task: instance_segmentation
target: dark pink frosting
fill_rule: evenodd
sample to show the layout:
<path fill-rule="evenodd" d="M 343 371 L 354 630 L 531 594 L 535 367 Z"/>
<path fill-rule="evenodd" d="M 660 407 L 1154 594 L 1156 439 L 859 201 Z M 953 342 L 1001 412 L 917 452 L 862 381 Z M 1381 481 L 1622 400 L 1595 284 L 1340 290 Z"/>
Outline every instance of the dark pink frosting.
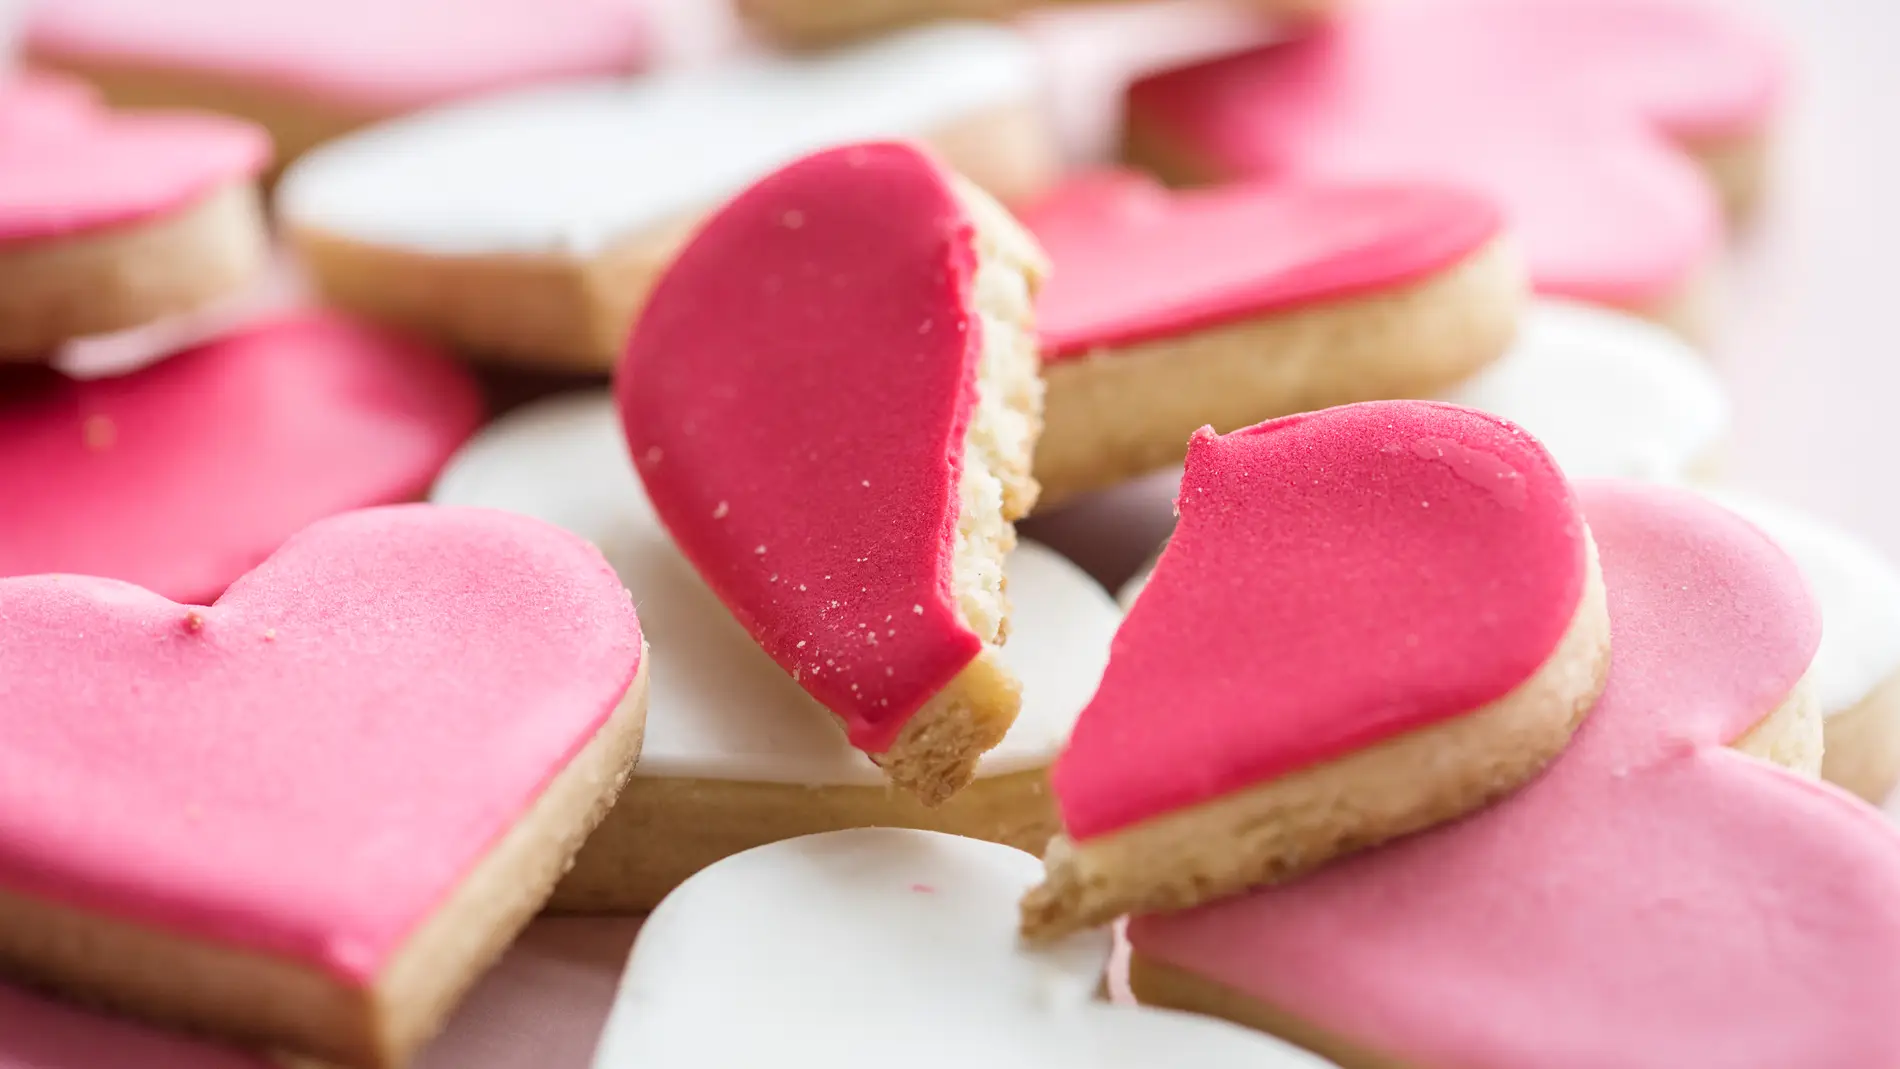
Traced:
<path fill-rule="evenodd" d="M 1243 183 L 1206 190 L 1170 193 L 1156 182 L 1131 172 L 1103 172 L 1076 178 L 1018 212 L 1049 253 L 1055 272 L 1038 300 L 1038 323 L 1046 359 L 1082 356 L 1098 347 L 1133 343 L 1396 287 L 1449 267 L 1500 236 L 1499 212 L 1482 198 L 1427 186 L 1291 186 L 1272 183 Z"/>
<path fill-rule="evenodd" d="M 1178 500 L 1179 526 L 1116 638 L 1105 677 L 1052 771 L 1053 790 L 1070 836 L 1083 840 L 1235 791 L 1473 711 L 1524 683 L 1551 655 L 1576 616 L 1586 575 L 1586 533 L 1575 499 L 1548 452 L 1526 433 L 1502 419 L 1453 405 L 1403 400 L 1345 406 L 1277 420 L 1222 436 L 1204 428 L 1192 441 Z"/>
<path fill-rule="evenodd" d="M 963 444 L 975 402 L 981 323 L 975 304 L 974 227 L 938 166 L 913 146 L 872 143 L 823 152 L 791 165 L 740 195 L 706 223 L 657 287 L 632 336 L 615 385 L 632 455 L 656 511 L 698 571 L 760 645 L 813 696 L 842 719 L 854 744 L 872 753 L 886 751 L 909 717 L 979 653 L 982 640 L 962 621 L 951 586 Z"/>
<path fill-rule="evenodd" d="M 303 526 L 343 510 L 420 498 L 446 459 L 480 424 L 481 404 L 469 376 L 433 347 L 328 312 L 277 315 L 118 378 L 81 381 L 17 372 L 0 381 L 0 501 L 6 503 L 7 522 L 0 524 L 0 576 L 50 572 L 93 574 L 128 580 L 180 601 L 208 602 Z"/>

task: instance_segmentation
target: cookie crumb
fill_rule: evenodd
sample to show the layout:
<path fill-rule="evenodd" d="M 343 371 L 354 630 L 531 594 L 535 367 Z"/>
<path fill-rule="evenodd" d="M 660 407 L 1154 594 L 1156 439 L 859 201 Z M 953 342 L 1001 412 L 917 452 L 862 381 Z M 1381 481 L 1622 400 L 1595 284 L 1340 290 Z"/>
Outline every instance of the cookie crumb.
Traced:
<path fill-rule="evenodd" d="M 923 606 L 919 603 L 913 605 L 913 612 L 917 615 L 923 615 L 924 611 Z"/>
<path fill-rule="evenodd" d="M 192 610 L 187 612 L 184 619 L 184 626 L 187 631 L 194 633 L 201 633 L 204 627 L 204 619 L 198 611 Z"/>
<path fill-rule="evenodd" d="M 82 431 L 83 440 L 87 449 L 96 452 L 102 452 L 112 447 L 116 441 L 116 425 L 112 419 L 106 416 L 94 414 L 83 420 Z"/>
<path fill-rule="evenodd" d="M 262 635 L 264 641 L 269 642 L 274 642 L 277 635 L 275 628 L 267 628 Z"/>

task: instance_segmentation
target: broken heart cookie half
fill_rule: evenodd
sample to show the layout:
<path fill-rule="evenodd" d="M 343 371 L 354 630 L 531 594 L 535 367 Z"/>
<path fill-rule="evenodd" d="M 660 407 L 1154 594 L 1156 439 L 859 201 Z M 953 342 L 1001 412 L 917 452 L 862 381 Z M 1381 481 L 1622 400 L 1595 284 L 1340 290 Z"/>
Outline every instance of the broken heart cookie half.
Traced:
<path fill-rule="evenodd" d="M 892 782 L 935 805 L 970 781 L 980 754 L 1000 742 L 1019 709 L 1019 683 L 997 658 L 1008 615 L 1002 560 L 1015 541 L 1013 525 L 1037 496 L 1028 468 L 1042 410 L 1031 306 L 1043 269 L 1039 249 L 1001 208 L 911 145 L 875 142 L 822 152 L 787 167 L 736 198 L 709 221 L 661 280 L 630 341 L 615 386 L 632 457 L 657 515 L 713 591 L 777 664 L 840 720 L 853 744 L 875 758 Z"/>
<path fill-rule="evenodd" d="M 1594 550 L 1576 498 L 1547 451 L 1513 423 L 1473 410 L 1432 402 L 1376 402 L 1290 417 L 1222 436 L 1204 430 L 1192 444 L 1179 500 L 1180 525 L 1115 640 L 1104 680 L 1051 773 L 1065 832 L 1048 849 L 1048 878 L 1023 901 L 1024 932 L 1042 938 L 1135 912 L 1175 910 L 1309 870 L 1339 856 L 1470 812 L 1520 786 L 1562 749 L 1601 688 L 1609 658 L 1608 623 Z"/>

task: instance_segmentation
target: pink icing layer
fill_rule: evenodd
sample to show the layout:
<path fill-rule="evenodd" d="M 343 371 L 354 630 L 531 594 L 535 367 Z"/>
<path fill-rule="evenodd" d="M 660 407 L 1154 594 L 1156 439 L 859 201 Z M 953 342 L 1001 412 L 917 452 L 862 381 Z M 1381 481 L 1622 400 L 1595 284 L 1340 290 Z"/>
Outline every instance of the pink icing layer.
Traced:
<path fill-rule="evenodd" d="M 1130 90 L 1130 118 L 1158 139 L 1225 175 L 1336 181 L 1439 181 L 1487 192 L 1504 207 L 1527 250 L 1536 283 L 1542 291 L 1611 303 L 1639 304 L 1673 296 L 1718 244 L 1721 229 L 1714 197 L 1695 165 L 1658 133 L 1686 139 L 1748 136 L 1765 128 L 1782 84 L 1777 50 L 1723 13 L 1671 0 L 1389 0 L 1354 9 L 1310 37 L 1151 77 Z"/>
<path fill-rule="evenodd" d="M 1900 837 L 1879 813 L 1844 794 L 1723 748 L 1778 705 L 1802 676 L 1818 643 L 1820 620 L 1793 564 L 1749 525 L 1683 492 L 1595 483 L 1582 491 L 1607 583 L 1615 651 L 1609 687 L 1571 746 L 1539 781 L 1485 813 L 1335 866 L 1307 880 L 1169 918 L 1138 919 L 1130 930 L 1139 953 L 1202 974 L 1361 1047 L 1420 1069 L 1764 1069 L 1852 1069 L 1900 1063 L 1892 1010 L 1900 1001 Z"/>
<path fill-rule="evenodd" d="M 974 408 L 980 320 L 974 306 L 974 229 L 939 169 L 914 147 L 876 143 L 823 152 L 791 165 L 742 194 L 709 221 L 659 284 L 635 330 L 616 381 L 633 458 L 658 514 L 705 579 L 764 649 L 812 695 L 843 720 L 853 744 L 872 753 L 886 751 L 906 720 L 979 652 L 982 642 L 961 620 L 951 586 L 963 438 Z"/>
<path fill-rule="evenodd" d="M 380 114 L 411 109 L 471 94 L 564 78 L 625 73 L 643 64 L 652 40 L 641 0 L 171 0 L 63 0 L 39 5 L 26 25 L 28 54 L 40 59 L 192 74 L 307 93 L 333 104 Z"/>
<path fill-rule="evenodd" d="M 1547 660 L 1576 615 L 1586 575 L 1585 530 L 1571 491 L 1542 445 L 1505 420 L 1454 405 L 1406 401 L 1353 405 L 1279 419 L 1221 437 L 1204 428 L 1192 441 L 1178 501 L 1180 525 L 1115 640 L 1105 677 L 1051 773 L 1060 813 L 1071 836 L 1082 840 L 1219 796 L 1469 712 L 1522 684 Z"/>
<path fill-rule="evenodd" d="M 211 607 L 192 610 L 120 582 L 64 575 L 0 579 L 0 736 L 0 888 L 215 943 L 291 957 L 365 985 L 603 724 L 638 671 L 642 637 L 628 594 L 596 550 L 581 540 L 535 520 L 498 512 L 411 505 L 352 512 L 308 527 Z"/>
<path fill-rule="evenodd" d="M 16 372 L 0 384 L 0 502 L 7 502 L 7 522 L 0 524 L 0 575 L 69 572 L 122 578 L 180 601 L 207 602 L 306 524 L 344 510 L 419 498 L 449 456 L 480 424 L 481 404 L 467 375 L 432 347 L 327 312 L 274 317 L 119 378 L 75 382 L 44 372 L 27 382 Z"/>
<path fill-rule="evenodd" d="M 1132 172 L 1106 172 L 1072 180 L 1019 213 L 1053 259 L 1055 273 L 1038 301 L 1038 322 L 1046 359 L 1083 356 L 1097 347 L 1133 343 L 1403 285 L 1451 266 L 1499 236 L 1501 216 L 1487 201 L 1458 192 L 1428 187 L 1284 186 L 1267 182 L 1175 194 Z"/>
<path fill-rule="evenodd" d="M 55 1002 L 10 987 L 0 986 L 0 1069 L 272 1069 L 272 1063 L 256 1057 Z"/>
<path fill-rule="evenodd" d="M 250 180 L 261 171 L 271 155 L 268 137 L 256 126 L 223 117 L 183 113 L 108 111 L 74 83 L 40 76 L 8 79 L 0 72 L 0 211 L 0 242 L 41 240 L 145 220 L 185 208 L 221 186 Z"/>

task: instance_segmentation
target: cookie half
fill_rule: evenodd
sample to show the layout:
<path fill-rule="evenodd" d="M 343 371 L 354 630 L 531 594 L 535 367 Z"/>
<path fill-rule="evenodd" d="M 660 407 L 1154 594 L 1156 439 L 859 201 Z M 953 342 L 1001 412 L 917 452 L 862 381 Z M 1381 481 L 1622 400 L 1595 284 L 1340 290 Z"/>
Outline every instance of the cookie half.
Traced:
<path fill-rule="evenodd" d="M 661 280 L 628 345 L 614 385 L 633 459 L 656 513 L 708 584 L 776 663 L 841 721 L 852 744 L 872 755 L 894 783 L 934 806 L 969 782 L 981 754 L 1001 741 L 1019 707 L 1019 683 L 998 658 L 1008 616 L 1002 561 L 1014 543 L 1013 521 L 1032 507 L 1037 489 L 1028 467 L 1042 411 L 1031 303 L 1044 269 L 1040 251 L 1001 208 L 911 145 L 875 143 L 828 150 L 786 167 L 739 196 L 707 222 Z"/>
<path fill-rule="evenodd" d="M 1334 858 L 1471 812 L 1518 788 L 1564 747 L 1603 685 L 1611 643 L 1598 566 L 1576 499 L 1548 453 L 1522 430 L 1491 415 L 1431 402 L 1376 402 L 1290 417 L 1227 435 L 1197 434 L 1182 483 L 1179 527 L 1116 638 L 1106 675 L 1051 775 L 1065 830 L 1046 853 L 1047 879 L 1023 900 L 1024 934 L 1041 939 L 1131 913 L 1177 910 L 1312 870 Z"/>

